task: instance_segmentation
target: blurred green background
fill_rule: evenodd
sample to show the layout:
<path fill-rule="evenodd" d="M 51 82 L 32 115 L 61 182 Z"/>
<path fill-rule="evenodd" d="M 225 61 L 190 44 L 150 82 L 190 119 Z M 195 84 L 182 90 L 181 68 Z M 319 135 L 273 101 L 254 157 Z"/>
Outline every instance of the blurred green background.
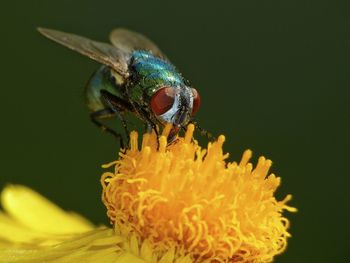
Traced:
<path fill-rule="evenodd" d="M 291 219 L 291 239 L 286 253 L 276 258 L 276 262 L 348 262 L 350 209 L 348 204 L 350 176 L 348 165 L 349 153 L 350 111 L 349 107 L 350 31 L 349 7 L 335 1 L 249 0 L 235 1 L 215 1 L 208 4 L 202 1 L 112 1 L 42 1 L 3 1 L 0 12 L 1 27 L 1 127 L 0 131 L 1 159 L 1 188 L 8 182 L 28 185 L 66 209 L 77 211 L 97 223 L 107 223 L 105 210 L 100 201 L 100 165 L 115 159 L 118 148 L 113 138 L 100 132 L 89 120 L 83 98 L 83 87 L 98 64 L 45 39 L 34 30 L 38 25 L 75 33 L 106 42 L 109 31 L 115 27 L 122 26 L 141 32 L 155 41 L 181 71 L 201 91 L 202 107 L 198 115 L 199 124 L 214 133 L 228 135 L 225 150 L 231 153 L 231 160 L 238 160 L 244 149 L 249 148 L 255 152 L 255 161 L 260 154 L 274 160 L 273 172 L 282 177 L 282 185 L 278 192 L 279 199 L 291 192 L 295 196 L 291 204 L 299 208 L 299 213 L 286 215 Z"/>

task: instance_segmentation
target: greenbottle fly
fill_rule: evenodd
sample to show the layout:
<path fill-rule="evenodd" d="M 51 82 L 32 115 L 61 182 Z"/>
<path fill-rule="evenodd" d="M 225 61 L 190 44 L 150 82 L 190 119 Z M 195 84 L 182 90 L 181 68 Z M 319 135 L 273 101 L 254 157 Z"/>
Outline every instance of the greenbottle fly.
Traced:
<path fill-rule="evenodd" d="M 93 123 L 120 139 L 121 146 L 123 146 L 122 135 L 103 124 L 102 119 L 116 117 L 120 119 L 127 135 L 129 134 L 124 116 L 128 112 L 136 115 L 147 127 L 150 132 L 153 128 L 157 134 L 156 126 L 163 126 L 167 123 L 173 124 L 168 140 L 172 142 L 180 130 L 185 128 L 188 123 L 192 121 L 194 115 L 200 107 L 200 96 L 197 90 L 191 86 L 187 80 L 182 77 L 175 67 L 153 42 L 141 34 L 120 28 L 114 29 L 110 35 L 111 44 L 94 41 L 84 37 L 51 29 L 38 28 L 39 32 L 48 38 L 64 46 L 90 58 L 102 64 L 98 70 L 91 77 L 86 87 L 85 92 L 87 105 L 91 112 L 90 117 Z"/>

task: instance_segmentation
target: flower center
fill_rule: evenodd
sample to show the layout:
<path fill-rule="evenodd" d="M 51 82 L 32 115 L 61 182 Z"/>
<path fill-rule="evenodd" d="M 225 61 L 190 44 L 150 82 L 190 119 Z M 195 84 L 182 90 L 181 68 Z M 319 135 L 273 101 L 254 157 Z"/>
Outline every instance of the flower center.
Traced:
<path fill-rule="evenodd" d="M 245 151 L 239 163 L 226 161 L 228 154 L 224 154 L 222 148 L 225 138 L 222 134 L 216 142 L 211 143 L 203 150 L 193 138 L 194 125 L 190 124 L 184 137 L 179 137 L 174 144 L 167 146 L 167 138 L 170 128 L 166 127 L 158 142 L 155 134 L 144 134 L 140 150 L 138 143 L 138 134 L 134 131 L 130 135 L 131 140 L 130 147 L 125 153 L 120 153 L 120 159 L 103 167 L 115 166 L 114 172 L 105 172 L 102 176 L 101 181 L 103 188 L 103 201 L 107 209 L 107 214 L 117 231 L 127 236 L 136 235 L 141 243 L 147 240 L 158 253 L 163 253 L 174 247 L 179 255 L 190 254 L 194 262 L 201 262 L 205 260 L 212 262 L 267 262 L 286 248 L 289 222 L 282 215 L 282 210 L 296 211 L 285 204 L 292 197 L 288 195 L 283 201 L 277 201 L 273 195 L 281 180 L 273 174 L 267 175 L 272 162 L 261 156 L 255 169 L 249 161 L 252 154 L 250 150 Z"/>

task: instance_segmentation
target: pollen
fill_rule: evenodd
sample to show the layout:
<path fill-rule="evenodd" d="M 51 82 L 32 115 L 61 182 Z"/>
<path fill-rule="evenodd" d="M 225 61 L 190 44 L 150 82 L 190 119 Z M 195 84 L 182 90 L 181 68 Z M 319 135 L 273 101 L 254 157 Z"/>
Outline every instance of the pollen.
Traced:
<path fill-rule="evenodd" d="M 190 123 L 184 136 L 177 139 L 173 144 L 167 146 L 167 138 L 170 128 L 167 126 L 158 140 L 156 134 L 144 134 L 140 146 L 138 142 L 138 135 L 135 131 L 130 133 L 130 148 L 124 152 L 120 152 L 118 160 L 104 166 L 104 168 L 114 167 L 114 171 L 104 173 L 101 178 L 103 189 L 102 199 L 107 209 L 107 214 L 116 232 L 130 238 L 137 238 L 140 244 L 147 242 L 160 257 L 170 250 L 175 250 L 175 257 L 190 256 L 193 262 L 271 262 L 276 254 L 284 252 L 289 236 L 289 220 L 282 215 L 284 209 L 293 212 L 297 210 L 287 205 L 291 195 L 280 201 L 276 200 L 274 193 L 280 184 L 280 178 L 269 172 L 272 162 L 264 157 L 260 157 L 256 166 L 249 162 L 252 155 L 250 150 L 245 151 L 239 162 L 228 162 L 228 154 L 223 152 L 224 136 L 219 136 L 216 142 L 208 143 L 207 148 L 201 148 L 193 138 L 194 126 Z"/>

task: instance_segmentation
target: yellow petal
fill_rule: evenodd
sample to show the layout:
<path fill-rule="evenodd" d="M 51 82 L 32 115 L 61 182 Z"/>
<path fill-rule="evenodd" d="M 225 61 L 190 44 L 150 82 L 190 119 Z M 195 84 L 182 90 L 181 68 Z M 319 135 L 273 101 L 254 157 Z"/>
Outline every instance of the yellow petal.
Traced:
<path fill-rule="evenodd" d="M 172 263 L 174 259 L 175 254 L 175 250 L 176 249 L 172 248 L 168 250 L 160 260 L 159 263 Z"/>
<path fill-rule="evenodd" d="M 57 206 L 36 192 L 24 186 L 18 185 L 9 185 L 1 192 L 1 200 L 4 210 L 14 219 L 20 224 L 30 229 L 46 234 L 68 234 L 84 232 L 93 229 L 93 225 L 82 217 L 74 213 L 68 213 Z"/>
<path fill-rule="evenodd" d="M 0 262 L 14 262 L 18 263 L 41 262 L 102 262 L 118 262 L 117 259 L 121 253 L 121 249 L 118 245 L 123 239 L 119 236 L 116 235 L 112 229 L 105 228 L 101 228 L 81 234 L 76 234 L 67 240 L 53 246 L 38 246 L 34 243 L 30 244 L 18 244 L 14 246 L 0 249 Z"/>
<path fill-rule="evenodd" d="M 7 242 L 20 242 L 22 243 L 30 240 L 34 240 L 38 238 L 44 238 L 45 236 L 44 234 L 31 230 L 17 222 L 5 214 L 0 212 L 0 247 L 4 246 L 5 245 L 9 243 Z"/>
<path fill-rule="evenodd" d="M 177 263 L 193 263 L 193 262 L 190 256 L 188 254 L 187 256 L 179 258 L 176 262 Z"/>
<path fill-rule="evenodd" d="M 151 262 L 155 261 L 153 259 L 153 255 L 151 246 L 148 241 L 149 240 L 147 240 L 143 242 L 140 250 L 140 256 L 144 259 L 145 259 L 146 262 Z"/>
<path fill-rule="evenodd" d="M 119 256 L 115 262 L 116 263 L 149 263 L 151 262 L 147 262 L 140 258 L 128 252 L 124 252 Z"/>

